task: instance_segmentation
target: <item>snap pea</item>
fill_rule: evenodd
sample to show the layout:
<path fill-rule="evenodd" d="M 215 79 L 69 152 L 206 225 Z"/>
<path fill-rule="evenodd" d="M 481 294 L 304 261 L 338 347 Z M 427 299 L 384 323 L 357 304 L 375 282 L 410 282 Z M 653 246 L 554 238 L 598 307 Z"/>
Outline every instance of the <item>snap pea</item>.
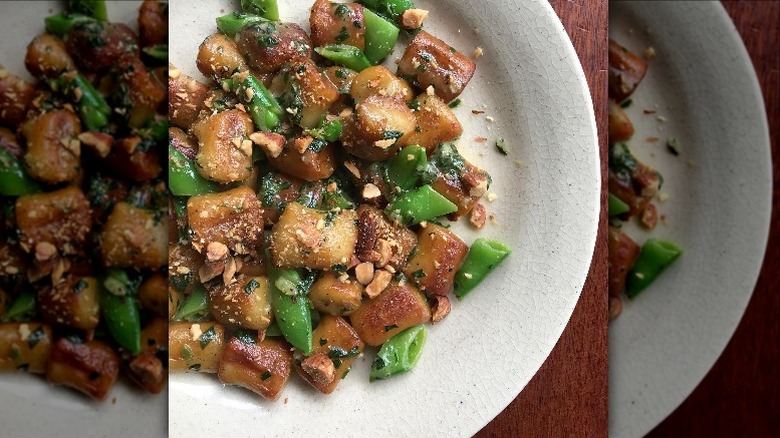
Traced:
<path fill-rule="evenodd" d="M 251 14 L 263 17 L 270 20 L 275 21 L 279 21 L 279 16 L 277 0 L 241 0 L 242 11 L 247 14 Z"/>
<path fill-rule="evenodd" d="M 174 321 L 197 321 L 205 318 L 208 314 L 208 302 L 205 289 L 202 284 L 198 284 L 192 292 L 185 299 L 175 314 L 173 318 Z"/>
<path fill-rule="evenodd" d="M 54 14 L 56 15 L 49 16 L 44 19 L 45 24 L 45 28 L 47 32 L 57 36 L 62 36 L 76 24 L 86 22 L 95 22 L 94 18 L 85 15 L 66 13 Z"/>
<path fill-rule="evenodd" d="M 465 260 L 456 274 L 454 282 L 454 291 L 456 296 L 460 299 L 464 297 L 475 287 L 497 266 L 511 254 L 511 249 L 502 243 L 492 240 L 483 238 L 479 238 L 472 245 Z"/>
<path fill-rule="evenodd" d="M 108 19 L 107 10 L 105 0 L 66 0 L 66 9 L 69 14 L 79 14 L 94 18 L 100 21 L 107 21 Z"/>
<path fill-rule="evenodd" d="M 358 48 L 350 45 L 340 44 L 332 44 L 322 47 L 318 47 L 314 49 L 320 55 L 338 65 L 346 67 L 359 72 L 371 66 L 371 64 L 365 54 Z"/>
<path fill-rule="evenodd" d="M 378 65 L 391 54 L 397 41 L 400 29 L 390 22 L 374 13 L 368 9 L 364 9 L 365 33 L 365 48 L 364 52 L 366 57 L 372 65 Z"/>
<path fill-rule="evenodd" d="M 388 215 L 396 219 L 401 223 L 407 226 L 417 224 L 423 221 L 431 220 L 450 213 L 457 211 L 457 206 L 436 191 L 429 185 L 425 185 L 416 189 L 404 193 L 398 196 L 388 207 Z"/>
<path fill-rule="evenodd" d="M 609 194 L 608 202 L 609 202 L 608 206 L 609 216 L 610 217 L 622 214 L 627 212 L 631 209 L 627 204 L 617 197 L 612 194 Z"/>
<path fill-rule="evenodd" d="M 67 73 L 58 79 L 50 82 L 52 88 L 67 93 L 72 93 L 76 101 L 76 105 L 82 121 L 86 126 L 88 130 L 94 131 L 98 131 L 108 124 L 111 109 L 103 97 L 93 86 L 88 80 L 81 75 L 71 76 Z"/>
<path fill-rule="evenodd" d="M 6 196 L 17 196 L 40 192 L 41 188 L 38 182 L 33 179 L 29 175 L 23 166 L 21 161 L 4 149 L 0 148 L 0 194 Z"/>
<path fill-rule="evenodd" d="M 343 127 L 342 121 L 337 119 L 327 122 L 323 118 L 318 127 L 305 132 L 312 137 L 322 139 L 328 142 L 334 142 L 338 140 L 341 134 Z"/>
<path fill-rule="evenodd" d="M 182 154 L 174 148 L 169 145 L 169 188 L 174 195 L 181 196 L 188 196 L 212 193 L 219 190 L 219 185 L 212 181 L 206 179 L 198 173 L 195 163 Z"/>
<path fill-rule="evenodd" d="M 260 22 L 267 22 L 268 20 L 262 17 L 255 15 L 246 14 L 238 12 L 228 14 L 216 18 L 216 23 L 217 27 L 220 32 L 229 36 L 234 37 L 246 24 Z"/>
<path fill-rule="evenodd" d="M 398 374 L 404 373 L 412 369 L 418 361 L 427 337 L 427 329 L 423 324 L 406 329 L 391 338 L 383 344 L 378 353 L 376 358 L 372 364 L 369 379 L 372 382 L 379 379 L 385 379 Z"/>
<path fill-rule="evenodd" d="M 379 15 L 393 22 L 399 22 L 400 17 L 404 11 L 415 8 L 414 3 L 410 0 L 362 0 L 363 5 Z"/>
<path fill-rule="evenodd" d="M 141 329 L 139 308 L 135 294 L 135 287 L 129 280 L 127 273 L 121 270 L 110 270 L 101 283 L 100 303 L 101 313 L 112 336 L 119 345 L 135 355 L 139 354 L 141 350 Z"/>
<path fill-rule="evenodd" d="M 650 238 L 643 245 L 639 255 L 626 280 L 626 293 L 629 298 L 634 298 L 648 286 L 670 265 L 683 253 L 682 249 L 674 243 L 656 238 Z"/>
<path fill-rule="evenodd" d="M 254 75 L 246 73 L 239 73 L 224 82 L 232 91 L 235 91 L 239 99 L 245 104 L 250 115 L 257 128 L 263 131 L 271 131 L 279 125 L 283 111 L 281 107 L 274 97 L 258 79 Z"/>
<path fill-rule="evenodd" d="M 396 156 L 392 159 L 388 168 L 388 177 L 397 186 L 404 190 L 409 190 L 414 188 L 420 180 L 422 176 L 422 172 L 428 164 L 426 150 L 420 146 L 412 145 L 404 148 L 398 152 Z"/>
<path fill-rule="evenodd" d="M 35 293 L 28 291 L 24 291 L 18 295 L 7 309 L 0 320 L 5 321 L 16 321 L 14 320 L 23 321 L 29 319 L 34 315 L 36 308 L 36 304 Z"/>
<path fill-rule="evenodd" d="M 279 337 L 283 336 L 281 330 L 278 325 L 274 321 L 265 331 L 265 336 L 270 337 Z"/>
<path fill-rule="evenodd" d="M 307 295 L 314 278 L 313 273 L 305 277 L 297 270 L 273 268 L 269 263 L 268 275 L 272 300 L 272 307 L 277 325 L 287 341 L 306 355 L 310 355 L 312 351 L 312 327 L 311 312 Z"/>

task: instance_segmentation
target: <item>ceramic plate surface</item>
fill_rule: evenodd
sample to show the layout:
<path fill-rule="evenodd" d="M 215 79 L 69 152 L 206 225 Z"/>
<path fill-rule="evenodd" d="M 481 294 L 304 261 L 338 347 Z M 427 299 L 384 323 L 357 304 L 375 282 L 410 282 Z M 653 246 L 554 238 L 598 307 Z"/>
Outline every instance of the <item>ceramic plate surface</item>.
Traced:
<path fill-rule="evenodd" d="M 653 46 L 656 54 L 627 111 L 637 130 L 629 145 L 639 159 L 661 171 L 665 181 L 661 191 L 669 195 L 667 202 L 655 201 L 668 223 L 660 223 L 651 234 L 632 226 L 628 232 L 640 243 L 651 235 L 678 242 L 686 252 L 653 285 L 631 302 L 624 301 L 623 314 L 610 325 L 610 436 L 635 437 L 646 434 L 677 407 L 699 383 L 722 352 L 738 324 L 754 288 L 766 246 L 771 208 L 771 159 L 767 124 L 761 92 L 750 59 L 732 22 L 719 2 L 610 2 L 610 36 L 638 54 Z M 680 157 L 666 151 L 666 140 L 674 136 L 681 146 Z M 660 138 L 655 144 L 645 141 L 649 137 Z M 644 114 L 644 110 L 655 110 L 656 114 Z"/>
<path fill-rule="evenodd" d="M 467 158 L 493 175 L 491 191 L 499 197 L 485 206 L 498 224 L 488 224 L 479 235 L 503 240 L 515 249 L 511 257 L 462 302 L 456 302 L 447 320 L 430 328 L 428 342 L 414 371 L 385 381 L 368 384 L 368 371 L 376 350 L 369 349 L 334 393 L 324 397 L 294 375 L 278 402 L 268 402 L 246 390 L 222 385 L 213 375 L 183 374 L 171 376 L 170 431 L 173 436 L 214 435 L 239 436 L 312 436 L 316 434 L 381 437 L 418 435 L 424 431 L 431 436 L 468 436 L 478 431 L 516 396 L 543 363 L 562 332 L 579 297 L 591 259 L 597 228 L 600 182 L 597 139 L 590 96 L 579 62 L 563 27 L 547 1 L 420 1 L 417 6 L 432 11 L 425 28 L 467 55 L 480 45 L 486 55 L 478 60 L 477 74 L 461 98 L 464 103 L 455 110 L 465 129 L 458 147 Z M 174 66 L 201 79 L 194 65 L 198 46 L 206 36 L 216 31 L 214 17 L 236 10 L 238 1 L 190 1 L 171 4 L 171 56 Z M 282 20 L 299 23 L 308 31 L 308 10 L 313 0 L 280 2 Z M 454 229 L 470 244 L 478 236 L 462 223 Z M 495 150 L 494 141 L 505 137 L 511 150 L 505 158 Z M 402 47 L 386 63 L 395 71 L 392 60 L 401 56 Z M 488 143 L 475 143 L 474 137 L 489 137 Z M 485 114 L 473 115 L 471 109 L 485 110 Z"/>
<path fill-rule="evenodd" d="M 19 373 L 10 374 L 0 373 L 0 435 L 12 437 L 27 436 L 89 437 L 96 436 L 114 437 L 127 436 L 141 436 L 148 437 L 165 436 L 167 424 L 167 391 L 157 395 L 149 395 L 136 388 L 135 384 L 123 377 L 119 379 L 104 403 L 96 402 L 70 389 L 50 386 L 42 376 Z M 0 5 L 0 63 L 14 73 L 27 79 L 31 78 L 23 66 L 27 45 L 35 36 L 44 31 L 44 17 L 62 11 L 61 1 L 2 1 Z M 136 32 L 139 1 L 109 2 L 108 11 L 110 20 L 128 23 Z"/>

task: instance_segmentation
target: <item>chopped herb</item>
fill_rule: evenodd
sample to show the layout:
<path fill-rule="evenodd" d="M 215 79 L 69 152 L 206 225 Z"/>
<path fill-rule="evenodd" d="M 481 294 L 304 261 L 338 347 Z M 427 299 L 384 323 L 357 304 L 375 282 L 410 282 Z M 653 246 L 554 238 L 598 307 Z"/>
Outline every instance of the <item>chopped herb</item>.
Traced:
<path fill-rule="evenodd" d="M 377 356 L 373 362 L 372 364 L 372 368 L 375 369 L 380 369 L 385 367 L 386 363 L 382 357 Z"/>
<path fill-rule="evenodd" d="M 341 378 L 342 380 L 348 375 L 351 370 L 351 366 L 349 367 L 348 367 L 346 371 L 344 373 Z"/>
<path fill-rule="evenodd" d="M 350 35 L 346 27 L 342 27 L 338 35 L 336 35 L 335 39 L 337 43 L 342 43 L 346 40 L 349 39 Z"/>
<path fill-rule="evenodd" d="M 93 371 L 89 374 L 88 379 L 91 381 L 97 380 L 101 375 L 100 373 L 96 371 Z"/>
<path fill-rule="evenodd" d="M 501 154 L 506 156 L 507 154 L 508 156 L 508 148 L 506 142 L 504 138 L 499 138 L 496 142 L 496 147 Z"/>
<path fill-rule="evenodd" d="M 449 49 L 451 53 L 455 53 L 458 51 L 455 48 L 450 46 Z"/>
<path fill-rule="evenodd" d="M 193 356 L 190 348 L 188 345 L 184 345 L 182 348 L 181 352 L 181 356 L 186 360 L 191 360 Z"/>
<path fill-rule="evenodd" d="M 676 138 L 672 137 L 670 137 L 667 141 L 666 145 L 669 152 L 676 156 L 680 156 L 680 146 Z"/>
<path fill-rule="evenodd" d="M 247 295 L 251 295 L 254 291 L 260 285 L 258 281 L 253 278 L 244 286 L 244 291 Z"/>
<path fill-rule="evenodd" d="M 197 363 L 189 366 L 188 369 L 191 370 L 199 371 L 201 367 L 201 364 Z"/>
<path fill-rule="evenodd" d="M 383 135 L 382 140 L 387 140 L 389 139 L 396 140 L 403 136 L 403 133 L 400 131 L 396 131 L 390 130 L 388 131 L 384 131 Z"/>
<path fill-rule="evenodd" d="M 335 368 L 338 369 L 342 364 L 342 363 L 341 359 L 335 358 L 331 360 Z"/>
<path fill-rule="evenodd" d="M 322 346 L 326 345 L 328 341 L 326 340 L 328 339 L 320 338 L 319 343 L 320 346 Z"/>
<path fill-rule="evenodd" d="M 241 341 L 246 344 L 256 344 L 256 338 L 253 334 L 246 330 L 238 330 L 232 335 Z"/>
<path fill-rule="evenodd" d="M 457 108 L 462 102 L 463 101 L 459 98 L 455 99 L 455 100 L 448 104 L 449 108 Z"/>
<path fill-rule="evenodd" d="M 420 109 L 420 105 L 419 101 L 415 100 L 407 104 L 408 107 L 414 111 L 416 111 Z"/>
<path fill-rule="evenodd" d="M 336 274 L 342 275 L 342 274 L 346 273 L 347 269 L 347 266 L 343 264 L 336 264 L 331 267 L 331 270 Z"/>
<path fill-rule="evenodd" d="M 335 76 L 338 78 L 343 79 L 348 78 L 349 74 L 349 70 L 345 68 L 339 68 L 335 70 Z"/>
<path fill-rule="evenodd" d="M 18 346 L 16 345 L 12 345 L 10 350 L 10 354 L 11 358 L 15 361 L 19 360 L 21 357 L 21 353 Z"/>
<path fill-rule="evenodd" d="M 328 353 L 328 357 L 332 359 L 337 358 L 345 358 L 354 357 L 359 354 L 359 349 L 357 346 L 350 349 L 352 350 L 346 351 L 342 348 L 336 347 L 331 347 Z"/>
<path fill-rule="evenodd" d="M 217 337 L 216 331 L 215 331 L 213 326 L 199 336 L 199 341 L 201 349 L 205 349 L 211 341 L 215 340 Z"/>
<path fill-rule="evenodd" d="M 412 274 L 413 279 L 417 280 L 426 276 L 427 275 L 423 269 L 419 269 L 415 271 Z"/>
<path fill-rule="evenodd" d="M 334 219 L 338 215 L 337 211 L 333 210 L 329 210 L 326 215 L 325 218 L 325 225 L 328 226 L 332 224 Z M 333 265 L 335 266 L 333 267 L 337 266 L 339 265 Z M 346 271 L 346 266 L 345 269 Z"/>
<path fill-rule="evenodd" d="M 622 108 L 627 108 L 631 106 L 633 102 L 633 100 L 632 99 L 628 99 L 621 103 L 620 106 Z"/>
<path fill-rule="evenodd" d="M 80 279 L 74 284 L 73 288 L 73 292 L 74 294 L 78 294 L 84 290 L 88 285 L 88 284 L 84 279 Z"/>
<path fill-rule="evenodd" d="M 395 324 L 391 324 L 393 325 L 388 325 L 384 326 L 385 333 L 399 327 Z"/>
<path fill-rule="evenodd" d="M 31 350 L 37 345 L 39 341 L 45 337 L 45 334 L 41 326 L 37 329 L 28 335 L 27 341 L 28 345 Z"/>
<path fill-rule="evenodd" d="M 261 376 L 261 380 L 265 381 L 271 377 L 272 377 L 272 373 L 268 372 L 270 371 L 265 371 Z"/>
<path fill-rule="evenodd" d="M 308 147 L 309 150 L 316 153 L 320 152 L 328 145 L 327 141 L 321 138 L 314 138 Z"/>

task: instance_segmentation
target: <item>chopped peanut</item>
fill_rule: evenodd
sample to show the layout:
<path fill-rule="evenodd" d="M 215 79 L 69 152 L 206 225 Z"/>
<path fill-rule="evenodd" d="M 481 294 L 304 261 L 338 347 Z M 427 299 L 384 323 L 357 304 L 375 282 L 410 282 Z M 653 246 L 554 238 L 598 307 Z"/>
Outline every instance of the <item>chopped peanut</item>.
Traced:
<path fill-rule="evenodd" d="M 406 29 L 417 29 L 421 27 L 429 15 L 429 11 L 420 9 L 408 9 L 402 13 L 401 18 L 401 22 L 402 26 Z"/>
<path fill-rule="evenodd" d="M 285 137 L 281 134 L 265 132 L 255 132 L 249 135 L 250 140 L 259 146 L 270 158 L 276 158 L 280 156 L 283 150 L 285 143 Z"/>
<path fill-rule="evenodd" d="M 355 268 L 355 274 L 357 279 L 359 283 L 365 286 L 369 284 L 372 280 L 374 276 L 374 265 L 369 262 L 364 262 L 359 264 Z"/>
<path fill-rule="evenodd" d="M 475 228 L 480 229 L 484 227 L 487 217 L 485 207 L 481 203 L 477 203 L 470 213 L 469 217 L 469 221 Z"/>
<path fill-rule="evenodd" d="M 322 353 L 317 353 L 308 357 L 301 362 L 301 366 L 306 373 L 316 382 L 323 385 L 330 384 L 335 378 L 335 368 L 332 360 Z"/>
<path fill-rule="evenodd" d="M 431 307 L 431 312 L 432 316 L 431 321 L 432 324 L 436 324 L 442 320 L 450 313 L 451 309 L 451 303 L 448 297 L 444 296 L 434 295 L 433 299 L 433 303 Z"/>

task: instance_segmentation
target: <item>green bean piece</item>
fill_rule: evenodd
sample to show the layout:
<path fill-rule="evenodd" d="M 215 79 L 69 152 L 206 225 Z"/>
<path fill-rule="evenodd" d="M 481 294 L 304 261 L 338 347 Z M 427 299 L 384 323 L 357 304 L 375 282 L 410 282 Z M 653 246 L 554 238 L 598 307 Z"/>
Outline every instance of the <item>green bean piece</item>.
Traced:
<path fill-rule="evenodd" d="M 458 207 L 446 198 L 437 192 L 429 185 L 425 185 L 416 189 L 404 193 L 400 195 L 390 204 L 388 216 L 396 219 L 402 224 L 406 226 L 417 224 L 423 221 L 431 220 L 450 213 L 457 211 Z"/>
<path fill-rule="evenodd" d="M 298 270 L 273 268 L 269 263 L 268 272 L 272 302 L 272 307 L 277 325 L 287 341 L 306 355 L 310 355 L 312 351 L 312 330 L 311 312 L 307 295 L 315 276 L 310 275 L 304 278 Z"/>
<path fill-rule="evenodd" d="M 400 150 L 390 163 L 388 170 L 388 177 L 394 184 L 404 190 L 411 190 L 418 184 L 427 165 L 427 155 L 425 149 L 416 145 L 411 145 Z"/>
<path fill-rule="evenodd" d="M 343 129 L 342 121 L 337 119 L 327 122 L 323 118 L 318 127 L 305 132 L 312 137 L 322 139 L 328 142 L 334 142 L 338 140 Z"/>
<path fill-rule="evenodd" d="M 219 185 L 212 181 L 206 179 L 198 173 L 195 163 L 174 148 L 169 145 L 169 187 L 172 193 L 177 196 L 188 196 L 206 194 L 219 191 Z"/>
<path fill-rule="evenodd" d="M 376 358 L 372 364 L 369 376 L 369 380 L 372 382 L 379 379 L 385 379 L 395 375 L 407 372 L 413 368 L 419 360 L 421 352 L 427 338 L 427 329 L 423 324 L 406 329 L 391 338 L 383 344 L 378 353 Z"/>
<path fill-rule="evenodd" d="M 400 30 L 390 22 L 374 13 L 368 9 L 364 9 L 365 31 L 365 55 L 372 65 L 378 65 L 391 54 L 397 41 Z"/>
<path fill-rule="evenodd" d="M 332 210 L 338 208 L 343 209 L 354 209 L 356 204 L 355 203 L 344 190 L 339 183 L 336 190 L 330 191 L 326 190 L 322 195 L 322 199 L 320 208 L 324 210 Z"/>
<path fill-rule="evenodd" d="M 141 336 L 141 326 L 139 309 L 137 299 L 134 294 L 135 288 L 124 271 L 118 270 L 110 270 L 101 283 L 100 304 L 101 313 L 112 336 L 119 345 L 135 355 L 139 354 L 141 350 L 140 340 Z"/>
<path fill-rule="evenodd" d="M 371 64 L 365 54 L 358 48 L 350 45 L 340 44 L 332 44 L 322 47 L 318 47 L 314 49 L 318 54 L 340 66 L 346 67 L 359 72 L 371 66 Z"/>
<path fill-rule="evenodd" d="M 456 274 L 454 284 L 454 291 L 457 298 L 462 299 L 473 289 L 496 267 L 511 254 L 511 249 L 504 244 L 496 241 L 484 238 L 479 238 L 472 245 L 465 260 Z"/>
<path fill-rule="evenodd" d="M 274 321 L 265 331 L 265 336 L 270 337 L 282 337 L 283 335 L 278 325 Z"/>
<path fill-rule="evenodd" d="M 630 298 L 634 298 L 638 295 L 648 286 L 670 265 L 683 253 L 682 248 L 671 242 L 655 238 L 650 238 L 645 242 L 635 263 L 628 275 L 626 281 L 626 295 Z"/>
<path fill-rule="evenodd" d="M 107 9 L 106 7 L 105 0 L 66 0 L 66 9 L 69 14 L 78 14 L 88 16 L 103 22 L 108 21 Z"/>
<path fill-rule="evenodd" d="M 155 142 L 162 142 L 169 139 L 169 122 L 167 118 L 160 118 L 156 119 L 152 119 L 145 127 L 135 130 L 135 134 L 146 140 L 151 140 Z"/>
<path fill-rule="evenodd" d="M 400 18 L 404 11 L 415 8 L 413 0 L 363 0 L 362 2 L 365 7 L 370 9 L 379 15 L 391 21 L 396 23 L 400 22 Z"/>
<path fill-rule="evenodd" d="M 628 212 L 630 209 L 629 205 L 624 202 L 616 196 L 612 194 L 609 194 L 608 203 L 609 218 L 615 216 Z"/>
<path fill-rule="evenodd" d="M 166 61 L 168 60 L 168 44 L 156 44 L 158 45 L 148 46 L 143 48 L 142 50 L 144 53 L 157 60 Z"/>
<path fill-rule="evenodd" d="M 241 0 L 241 5 L 243 13 L 260 16 L 273 21 L 279 21 L 279 16 L 277 0 Z"/>
<path fill-rule="evenodd" d="M 75 25 L 79 23 L 95 21 L 94 18 L 88 16 L 76 14 L 61 13 L 49 16 L 44 19 L 45 24 L 45 28 L 47 32 L 60 37 L 66 33 Z"/>
<path fill-rule="evenodd" d="M 36 304 L 35 293 L 28 291 L 24 291 L 18 295 L 7 309 L 0 320 L 5 321 L 23 321 L 28 320 L 34 316 L 36 309 Z"/>
<path fill-rule="evenodd" d="M 229 36 L 233 37 L 246 25 L 250 23 L 267 22 L 268 20 L 262 17 L 255 15 L 251 15 L 238 12 L 234 12 L 223 16 L 217 17 L 216 20 L 217 27 L 220 32 Z"/>
<path fill-rule="evenodd" d="M 236 92 L 238 97 L 247 107 L 249 113 L 256 127 L 263 131 L 271 131 L 279 125 L 283 112 L 281 107 L 272 94 L 266 88 L 254 75 L 245 73 L 238 73 L 232 79 L 224 81 L 230 89 Z"/>
<path fill-rule="evenodd" d="M 198 321 L 208 316 L 209 311 L 206 291 L 202 284 L 198 284 L 190 294 L 186 298 L 174 315 L 173 320 L 176 321 Z"/>
<path fill-rule="evenodd" d="M 81 75 L 77 75 L 69 82 L 65 81 L 64 88 L 74 94 L 81 119 L 90 131 L 98 131 L 107 125 L 109 121 L 109 116 L 112 110 L 103 97 L 86 78 Z"/>
<path fill-rule="evenodd" d="M 36 181 L 28 174 L 20 160 L 4 149 L 0 148 L 0 195 L 9 196 L 18 196 L 40 192 L 41 188 L 38 182 Z"/>

